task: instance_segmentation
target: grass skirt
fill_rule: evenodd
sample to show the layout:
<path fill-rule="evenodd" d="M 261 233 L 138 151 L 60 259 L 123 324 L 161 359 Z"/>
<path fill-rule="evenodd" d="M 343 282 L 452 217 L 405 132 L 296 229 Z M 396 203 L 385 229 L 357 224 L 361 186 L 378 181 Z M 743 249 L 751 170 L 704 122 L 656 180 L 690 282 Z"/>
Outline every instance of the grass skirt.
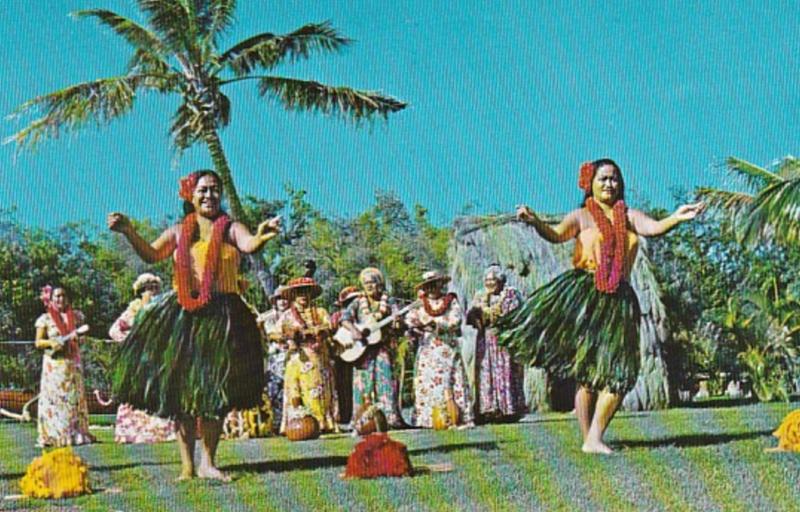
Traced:
<path fill-rule="evenodd" d="M 635 385 L 640 365 L 639 342 L 640 308 L 635 292 L 627 282 L 621 281 L 617 292 L 613 294 L 602 293 L 595 288 L 594 275 L 583 270 L 574 269 L 564 273 L 531 294 L 523 305 L 499 320 L 496 326 L 499 332 L 498 341 L 513 352 L 515 360 L 544 368 L 559 378 L 573 378 L 580 384 L 599 391 L 607 388 L 612 392 L 624 394 Z"/>
<path fill-rule="evenodd" d="M 234 294 L 215 294 L 206 306 L 194 312 L 185 311 L 178 302 L 176 293 L 171 291 L 157 297 L 139 312 L 132 328 L 114 359 L 112 378 L 113 389 L 118 401 L 163 417 L 185 415 L 222 418 L 231 408 L 246 409 L 259 405 L 264 384 L 262 351 L 259 332 L 253 314 L 239 296 Z"/>

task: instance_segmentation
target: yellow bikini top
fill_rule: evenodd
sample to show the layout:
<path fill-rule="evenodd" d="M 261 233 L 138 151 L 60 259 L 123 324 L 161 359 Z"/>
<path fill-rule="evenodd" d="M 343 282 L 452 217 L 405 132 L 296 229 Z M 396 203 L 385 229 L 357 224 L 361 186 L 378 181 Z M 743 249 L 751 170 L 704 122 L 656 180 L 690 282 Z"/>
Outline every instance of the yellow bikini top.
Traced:
<path fill-rule="evenodd" d="M 603 237 L 598 228 L 592 227 L 582 230 L 577 237 L 573 257 L 573 264 L 574 268 L 586 270 L 590 272 L 596 271 L 597 267 L 597 263 L 600 259 L 601 251 L 601 244 Z M 628 230 L 624 268 L 623 274 L 626 280 L 628 279 L 637 255 L 638 247 L 638 237 L 635 232 Z"/>
<path fill-rule="evenodd" d="M 220 249 L 220 261 L 216 273 L 214 282 L 212 288 L 212 292 L 223 293 L 239 293 L 239 278 L 240 254 L 237 248 L 228 243 L 223 242 Z M 205 266 L 210 241 L 199 240 L 192 245 L 190 252 L 193 264 L 192 287 L 193 290 L 199 290 L 202 279 L 202 273 Z M 177 290 L 177 283 L 173 277 L 173 288 Z"/>

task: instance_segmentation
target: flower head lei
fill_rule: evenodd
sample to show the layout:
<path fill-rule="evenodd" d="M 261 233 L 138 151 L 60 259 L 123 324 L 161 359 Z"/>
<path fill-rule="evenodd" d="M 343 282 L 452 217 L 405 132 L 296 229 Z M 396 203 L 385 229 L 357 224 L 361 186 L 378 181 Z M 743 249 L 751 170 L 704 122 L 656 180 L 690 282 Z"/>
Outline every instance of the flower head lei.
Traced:
<path fill-rule="evenodd" d="M 49 284 L 44 286 L 40 290 L 40 299 L 46 307 L 49 307 L 52 294 L 53 287 Z"/>

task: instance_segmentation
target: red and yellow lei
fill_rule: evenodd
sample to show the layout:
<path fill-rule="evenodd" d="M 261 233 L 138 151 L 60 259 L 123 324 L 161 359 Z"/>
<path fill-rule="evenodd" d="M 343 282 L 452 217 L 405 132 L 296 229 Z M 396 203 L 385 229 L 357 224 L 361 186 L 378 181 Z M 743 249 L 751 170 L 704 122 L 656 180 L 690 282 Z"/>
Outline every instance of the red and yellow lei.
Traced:
<path fill-rule="evenodd" d="M 213 221 L 211 238 L 202 276 L 202 281 L 198 292 L 194 294 L 191 286 L 192 264 L 190 251 L 194 234 L 197 227 L 197 213 L 193 212 L 187 215 L 182 222 L 180 238 L 177 245 L 175 270 L 177 286 L 178 301 L 186 311 L 195 311 L 203 307 L 209 302 L 216 273 L 219 264 L 221 248 L 225 231 L 230 222 L 230 218 L 224 214 L 219 216 Z"/>
<path fill-rule="evenodd" d="M 612 208 L 614 220 L 612 225 L 597 202 L 591 197 L 586 200 L 586 206 L 602 235 L 600 260 L 595 275 L 595 286 L 598 291 L 611 294 L 616 292 L 623 275 L 623 269 L 626 251 L 627 233 L 627 209 L 623 200 L 616 201 Z"/>

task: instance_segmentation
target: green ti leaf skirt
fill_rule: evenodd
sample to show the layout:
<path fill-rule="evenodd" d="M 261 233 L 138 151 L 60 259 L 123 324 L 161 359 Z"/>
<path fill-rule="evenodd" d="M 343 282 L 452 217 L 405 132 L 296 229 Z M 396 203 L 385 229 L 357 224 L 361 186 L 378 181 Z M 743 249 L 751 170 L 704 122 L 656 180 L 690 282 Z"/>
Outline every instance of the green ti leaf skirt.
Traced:
<path fill-rule="evenodd" d="M 185 311 L 178 302 L 176 292 L 170 291 L 156 297 L 138 313 L 133 326 L 114 358 L 112 374 L 113 393 L 118 401 L 163 417 L 186 415 L 221 419 L 231 408 L 246 409 L 259 405 L 264 384 L 263 357 L 259 331 L 253 313 L 237 294 L 215 294 L 206 306 L 194 312 Z"/>
<path fill-rule="evenodd" d="M 577 268 L 564 273 L 532 293 L 521 307 L 498 320 L 496 326 L 499 332 L 498 343 L 509 348 L 517 361 L 544 368 L 556 377 L 575 379 L 577 383 L 598 391 L 606 389 L 613 392 L 624 394 L 634 386 L 640 369 L 639 341 L 640 311 L 638 300 L 629 282 L 621 281 L 617 292 L 613 294 L 602 293 L 595 288 L 594 274 Z"/>

